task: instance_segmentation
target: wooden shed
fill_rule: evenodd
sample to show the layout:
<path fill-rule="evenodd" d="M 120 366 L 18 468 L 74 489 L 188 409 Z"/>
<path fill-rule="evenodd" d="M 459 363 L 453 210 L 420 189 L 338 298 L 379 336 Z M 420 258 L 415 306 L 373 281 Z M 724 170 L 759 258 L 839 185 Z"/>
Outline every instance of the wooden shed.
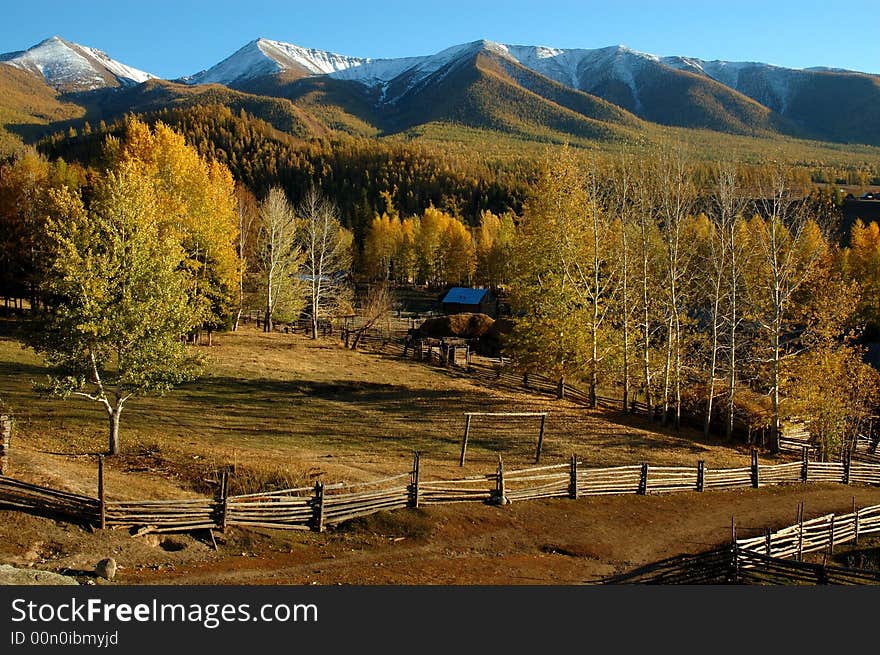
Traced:
<path fill-rule="evenodd" d="M 497 318 L 497 300 L 489 288 L 452 287 L 441 300 L 442 310 L 446 314 L 469 313 L 480 313 L 485 314 L 493 318 Z"/>

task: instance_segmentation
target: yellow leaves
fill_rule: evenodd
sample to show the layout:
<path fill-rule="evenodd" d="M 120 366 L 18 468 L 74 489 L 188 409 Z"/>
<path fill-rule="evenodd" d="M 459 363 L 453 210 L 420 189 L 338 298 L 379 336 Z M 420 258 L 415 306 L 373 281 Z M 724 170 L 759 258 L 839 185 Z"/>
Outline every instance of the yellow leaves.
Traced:
<path fill-rule="evenodd" d="M 126 136 L 123 142 L 108 149 L 117 166 L 134 165 L 154 186 L 155 204 L 162 219 L 163 230 L 175 235 L 188 254 L 187 268 L 192 271 L 194 282 L 193 294 L 211 298 L 213 322 L 220 321 L 228 312 L 235 293 L 240 263 L 237 251 L 238 230 L 237 207 L 234 192 L 234 181 L 230 172 L 222 163 L 205 161 L 195 148 L 188 146 L 182 136 L 160 122 L 153 128 L 133 118 L 126 122 Z"/>
<path fill-rule="evenodd" d="M 364 267 L 370 275 L 387 279 L 392 276 L 403 281 L 419 281 L 431 284 L 439 284 L 468 282 L 473 275 L 476 267 L 476 255 L 472 236 L 468 228 L 455 217 L 434 207 L 429 207 L 421 217 L 414 217 L 401 220 L 394 211 L 374 217 L 365 240 L 364 253 Z"/>

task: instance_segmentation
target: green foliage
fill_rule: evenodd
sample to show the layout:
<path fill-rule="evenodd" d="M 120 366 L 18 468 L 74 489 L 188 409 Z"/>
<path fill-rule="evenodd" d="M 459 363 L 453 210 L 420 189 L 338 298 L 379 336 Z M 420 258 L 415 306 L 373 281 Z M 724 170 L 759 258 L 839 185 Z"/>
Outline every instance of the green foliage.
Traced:
<path fill-rule="evenodd" d="M 62 396 L 73 394 L 102 403 L 111 419 L 110 453 L 118 452 L 118 423 L 123 404 L 134 395 L 163 394 L 179 383 L 194 378 L 201 362 L 189 352 L 182 339 L 199 322 L 186 291 L 189 277 L 182 266 L 185 256 L 174 234 L 162 229 L 162 218 L 152 182 L 132 164 L 124 164 L 98 181 L 88 211 L 77 193 L 65 187 L 50 191 L 51 212 L 45 228 L 45 266 L 40 283 L 44 303 L 27 333 L 26 342 L 43 356 L 52 370 L 48 383 L 40 386 L 43 391 Z"/>
<path fill-rule="evenodd" d="M 161 233 L 156 201 L 150 183 L 131 166 L 125 166 L 111 173 L 97 186 L 90 211 L 86 211 L 79 196 L 66 188 L 50 194 L 55 209 L 46 227 L 47 266 L 41 285 L 46 306 L 33 323 L 28 342 L 57 370 L 58 389 L 77 390 L 96 382 L 96 371 L 105 387 L 112 385 L 124 394 L 162 393 L 193 375 L 193 360 L 180 338 L 192 328 L 195 317 L 185 292 L 185 273 L 181 271 L 183 252 L 171 235 Z"/>

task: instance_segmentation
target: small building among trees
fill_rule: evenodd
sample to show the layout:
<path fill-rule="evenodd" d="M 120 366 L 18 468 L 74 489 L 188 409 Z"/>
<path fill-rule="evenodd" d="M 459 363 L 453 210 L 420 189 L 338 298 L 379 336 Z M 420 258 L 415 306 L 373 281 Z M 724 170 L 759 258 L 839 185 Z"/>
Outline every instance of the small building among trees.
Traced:
<path fill-rule="evenodd" d="M 445 295 L 441 301 L 442 311 L 447 314 L 470 313 L 482 313 L 496 319 L 498 306 L 497 299 L 489 288 L 452 287 Z"/>

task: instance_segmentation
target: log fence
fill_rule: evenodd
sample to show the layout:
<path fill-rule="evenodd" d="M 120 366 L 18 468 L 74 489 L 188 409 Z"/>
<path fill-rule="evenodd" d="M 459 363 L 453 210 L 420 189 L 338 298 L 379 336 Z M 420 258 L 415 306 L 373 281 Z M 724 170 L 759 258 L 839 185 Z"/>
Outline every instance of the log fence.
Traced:
<path fill-rule="evenodd" d="M 759 537 L 736 540 L 737 550 L 744 553 L 755 553 L 778 558 L 802 557 L 804 553 L 826 550 L 832 552 L 835 545 L 850 543 L 856 543 L 861 536 L 880 533 L 880 504 L 855 510 L 849 514 L 841 515 L 829 514 L 809 520 L 800 520 L 795 524 Z"/>
<path fill-rule="evenodd" d="M 640 567 L 630 572 L 601 580 L 601 584 L 684 584 L 802 585 L 880 585 L 880 572 L 860 570 L 815 563 L 801 562 L 750 551 L 743 551 L 728 546 L 702 553 L 679 555 Z"/>
<path fill-rule="evenodd" d="M 108 500 L 100 460 L 97 498 L 27 483 L 0 475 L 0 508 L 16 509 L 108 528 L 133 528 L 142 533 L 222 529 L 232 526 L 321 531 L 328 526 L 381 511 L 461 502 L 506 503 L 551 498 L 580 498 L 586 496 L 632 494 L 660 494 L 803 483 L 803 463 L 797 462 L 764 466 L 754 457 L 749 467 L 713 469 L 701 461 L 695 466 L 661 466 L 642 464 L 598 468 L 588 467 L 574 455 L 566 462 L 507 471 L 500 459 L 495 471 L 481 475 L 438 480 L 425 479 L 424 461 L 415 453 L 411 471 L 368 482 L 325 484 L 319 481 L 313 486 L 229 496 L 229 471 L 221 471 L 218 495 L 213 498 L 190 498 L 167 500 Z M 851 515 L 813 519 L 775 533 L 737 542 L 743 549 L 777 556 L 800 554 L 880 530 L 880 507 L 857 510 Z M 808 482 L 880 485 L 880 465 L 853 462 L 849 465 L 807 461 Z"/>

